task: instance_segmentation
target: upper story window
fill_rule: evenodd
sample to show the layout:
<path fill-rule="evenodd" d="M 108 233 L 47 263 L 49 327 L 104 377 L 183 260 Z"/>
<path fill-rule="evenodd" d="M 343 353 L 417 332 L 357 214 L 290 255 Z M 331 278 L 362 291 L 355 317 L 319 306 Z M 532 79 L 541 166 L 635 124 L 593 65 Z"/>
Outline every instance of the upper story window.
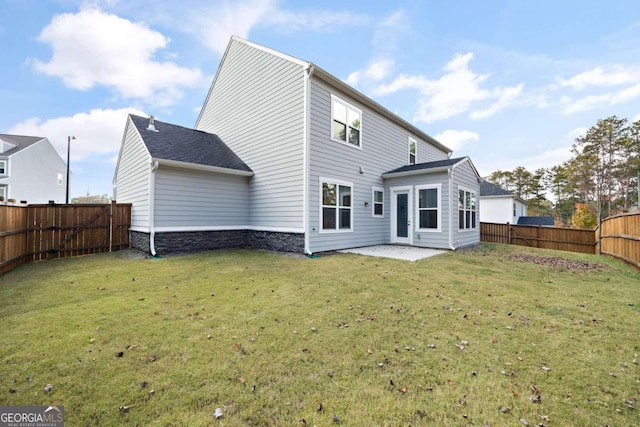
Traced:
<path fill-rule="evenodd" d="M 362 117 L 362 111 L 333 95 L 332 94 L 331 98 L 332 106 L 332 132 L 331 136 L 332 140 L 349 144 L 361 148 Z"/>
<path fill-rule="evenodd" d="M 412 165 L 416 164 L 417 154 L 417 142 L 414 138 L 410 137 L 408 139 L 408 165 Z"/>
<path fill-rule="evenodd" d="M 7 175 L 7 161 L 5 160 L 0 160 L 0 176 Z"/>
<path fill-rule="evenodd" d="M 349 183 L 320 178 L 321 190 L 321 206 L 320 223 L 321 227 L 320 232 L 337 232 L 352 231 L 352 203 L 353 185 Z"/>
<path fill-rule="evenodd" d="M 476 229 L 477 225 L 476 217 L 477 215 L 477 197 L 474 191 L 460 187 L 459 190 L 459 230 L 469 230 Z"/>
<path fill-rule="evenodd" d="M 58 185 L 62 185 L 63 183 L 63 175 L 62 173 L 58 173 L 57 176 L 57 183 Z"/>
<path fill-rule="evenodd" d="M 384 217 L 384 190 L 378 187 L 374 187 L 372 191 L 372 200 L 373 204 L 372 209 L 372 217 Z"/>
<path fill-rule="evenodd" d="M 440 231 L 441 206 L 440 199 L 440 194 L 441 184 L 436 184 L 434 185 L 429 185 L 417 186 L 416 190 L 418 194 L 418 204 L 417 208 L 418 224 L 418 229 L 421 231 Z"/>

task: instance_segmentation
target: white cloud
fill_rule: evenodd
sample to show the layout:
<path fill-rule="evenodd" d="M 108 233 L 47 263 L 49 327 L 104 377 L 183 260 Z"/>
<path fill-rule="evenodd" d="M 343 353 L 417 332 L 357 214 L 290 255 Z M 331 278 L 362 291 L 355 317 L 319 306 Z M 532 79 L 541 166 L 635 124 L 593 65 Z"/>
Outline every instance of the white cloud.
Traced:
<path fill-rule="evenodd" d="M 479 134 L 475 132 L 463 130 L 462 131 L 456 130 L 445 130 L 445 131 L 435 136 L 435 139 L 439 141 L 449 148 L 453 150 L 453 151 L 458 150 L 468 143 L 480 140 L 479 139 Z"/>
<path fill-rule="evenodd" d="M 243 38 L 248 38 L 250 30 L 271 13 L 276 13 L 277 0 L 247 0 L 243 1 L 223 0 L 224 1 L 211 2 L 211 6 L 204 8 L 192 8 L 187 31 L 195 32 L 202 43 L 217 54 L 223 54 L 231 36 L 235 35 Z"/>
<path fill-rule="evenodd" d="M 295 12 L 283 10 L 274 10 L 269 13 L 264 15 L 264 20 L 260 24 L 268 27 L 272 27 L 281 32 L 288 33 L 296 31 L 323 31 L 339 29 L 363 25 L 369 23 L 369 18 L 361 14 L 345 11 L 330 11 L 314 10 L 302 12 Z"/>
<path fill-rule="evenodd" d="M 564 111 L 567 114 L 591 110 L 599 108 L 604 108 L 633 100 L 640 97 L 640 82 L 634 85 L 621 90 L 598 95 L 590 95 L 579 99 L 570 104 Z"/>
<path fill-rule="evenodd" d="M 599 67 L 578 74 L 568 79 L 558 79 L 558 83 L 562 86 L 573 88 L 577 90 L 581 90 L 589 86 L 613 86 L 637 82 L 640 80 L 640 68 L 636 67 L 628 67 L 620 65 L 614 65 L 607 69 Z"/>
<path fill-rule="evenodd" d="M 586 127 L 578 127 L 574 129 L 567 133 L 567 137 L 572 141 L 579 137 L 584 136 L 588 130 L 588 128 Z"/>
<path fill-rule="evenodd" d="M 346 83 L 352 85 L 357 85 L 362 81 L 373 82 L 375 83 L 383 80 L 388 76 L 393 69 L 395 65 L 394 61 L 390 59 L 381 58 L 369 64 L 367 68 L 350 73 L 345 80 Z"/>
<path fill-rule="evenodd" d="M 474 54 L 470 52 L 465 54 L 456 54 L 442 69 L 445 73 L 438 79 L 429 79 L 422 75 L 411 75 L 401 74 L 390 83 L 381 85 L 375 90 L 375 94 L 384 95 L 394 93 L 401 90 L 416 89 L 421 93 L 414 119 L 416 121 L 427 123 L 439 120 L 443 120 L 470 110 L 474 103 L 486 101 L 494 101 L 494 103 L 485 109 L 472 113 L 472 118 L 486 118 L 505 108 L 521 95 L 523 84 L 512 87 L 496 87 L 490 90 L 482 88 L 481 85 L 489 78 L 488 74 L 478 74 L 469 69 L 469 63 L 473 58 Z"/>
<path fill-rule="evenodd" d="M 521 95 L 524 85 L 522 83 L 515 87 L 495 88 L 492 94 L 498 98 L 498 99 L 495 103 L 486 109 L 472 112 L 469 116 L 473 119 L 480 119 L 489 117 L 513 103 L 514 100 Z"/>
<path fill-rule="evenodd" d="M 69 117 L 60 117 L 42 121 L 38 118 L 30 118 L 14 126 L 8 133 L 13 134 L 47 137 L 56 149 L 62 158 L 66 160 L 67 144 L 69 135 L 77 138 L 71 142 L 71 159 L 77 161 L 93 155 L 112 155 L 119 151 L 127 116 L 130 113 L 145 116 L 143 112 L 132 108 L 116 109 L 95 109 L 87 113 L 79 113 Z"/>
<path fill-rule="evenodd" d="M 102 11 L 96 8 L 85 8 L 76 14 L 68 13 L 56 15 L 48 26 L 44 28 L 39 37 L 40 41 L 49 44 L 53 50 L 53 55 L 50 61 L 44 62 L 32 60 L 33 69 L 48 75 L 60 77 L 67 86 L 79 90 L 87 90 L 99 85 L 112 89 L 121 97 L 127 99 L 140 99 L 154 106 L 164 106 L 174 104 L 182 95 L 182 88 L 200 84 L 203 80 L 200 70 L 181 67 L 172 62 L 160 62 L 153 59 L 154 53 L 167 47 L 169 40 L 161 34 L 150 29 L 144 23 L 136 23 Z"/>
<path fill-rule="evenodd" d="M 640 121 L 640 114 L 639 114 L 635 116 L 632 120 L 632 122 Z"/>

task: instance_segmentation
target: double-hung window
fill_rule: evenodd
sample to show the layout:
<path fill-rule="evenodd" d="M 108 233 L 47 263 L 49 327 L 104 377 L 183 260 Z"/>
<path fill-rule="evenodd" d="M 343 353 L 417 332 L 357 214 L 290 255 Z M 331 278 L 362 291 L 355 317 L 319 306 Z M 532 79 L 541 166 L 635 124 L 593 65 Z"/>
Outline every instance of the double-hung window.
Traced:
<path fill-rule="evenodd" d="M 477 225 L 477 197 L 474 191 L 459 186 L 458 208 L 459 212 L 459 230 L 469 230 L 476 229 Z"/>
<path fill-rule="evenodd" d="M 384 217 L 384 189 L 377 187 L 373 187 L 372 192 L 372 217 Z"/>
<path fill-rule="evenodd" d="M 331 96 L 332 110 L 332 129 L 331 138 L 336 141 L 355 146 L 361 149 L 362 115 L 362 111 L 337 97 L 333 95 Z"/>
<path fill-rule="evenodd" d="M 416 164 L 417 154 L 417 142 L 414 138 L 410 137 L 408 139 L 408 165 L 412 165 Z"/>
<path fill-rule="evenodd" d="M 8 175 L 7 174 L 7 161 L 5 160 L 0 160 L 0 176 Z"/>
<path fill-rule="evenodd" d="M 322 178 L 320 179 L 321 195 L 321 219 L 320 217 L 321 232 L 344 232 L 353 230 L 353 217 L 352 204 L 353 184 Z"/>
<path fill-rule="evenodd" d="M 416 189 L 418 201 L 417 209 L 418 231 L 441 231 L 441 202 L 440 200 L 441 184 L 435 184 L 433 185 L 429 185 L 417 186 Z"/>

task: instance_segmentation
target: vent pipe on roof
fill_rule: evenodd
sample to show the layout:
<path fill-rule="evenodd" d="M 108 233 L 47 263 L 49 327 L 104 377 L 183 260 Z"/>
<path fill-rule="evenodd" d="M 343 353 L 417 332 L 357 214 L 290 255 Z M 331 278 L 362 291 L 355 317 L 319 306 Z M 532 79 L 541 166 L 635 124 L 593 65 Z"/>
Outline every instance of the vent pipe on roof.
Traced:
<path fill-rule="evenodd" d="M 150 131 L 156 132 L 160 132 L 155 128 L 155 119 L 153 115 L 152 114 L 149 118 L 149 124 L 147 128 L 146 129 Z"/>

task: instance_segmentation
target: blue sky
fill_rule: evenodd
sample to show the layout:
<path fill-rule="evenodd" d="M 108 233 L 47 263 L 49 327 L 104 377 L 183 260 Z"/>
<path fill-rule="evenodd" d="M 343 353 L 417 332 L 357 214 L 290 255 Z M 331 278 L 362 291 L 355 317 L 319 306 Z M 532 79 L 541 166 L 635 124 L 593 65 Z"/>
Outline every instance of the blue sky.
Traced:
<path fill-rule="evenodd" d="M 127 112 L 156 116 L 160 120 L 192 128 L 231 34 L 312 62 L 342 79 L 455 150 L 454 156 L 470 156 L 481 174 L 523 166 L 531 170 L 556 165 L 569 158 L 572 143 L 599 119 L 614 115 L 640 121 L 640 3 L 636 0 L 514 1 L 506 0 L 398 1 L 195 0 L 140 2 L 113 0 L 79 1 L 69 0 L 0 0 L 0 96 L 3 106 L 0 116 L 0 133 L 48 137 L 64 159 L 68 135 L 76 136 L 71 148 L 71 195 L 113 193 L 111 183 Z"/>

